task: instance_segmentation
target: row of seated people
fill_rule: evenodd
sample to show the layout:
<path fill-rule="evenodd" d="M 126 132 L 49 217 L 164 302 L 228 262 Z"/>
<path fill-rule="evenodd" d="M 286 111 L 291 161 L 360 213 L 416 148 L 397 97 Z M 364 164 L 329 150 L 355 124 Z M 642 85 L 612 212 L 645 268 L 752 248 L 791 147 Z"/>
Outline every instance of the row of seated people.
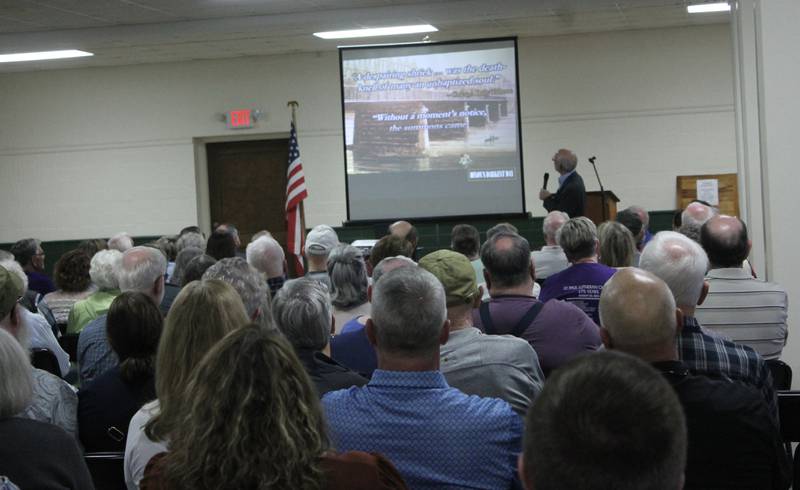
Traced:
<path fill-rule="evenodd" d="M 519 452 L 513 445 L 519 443 L 518 415 L 506 417 L 508 409 L 523 416 L 539 395 L 545 376 L 574 358 L 599 348 L 601 336 L 607 347 L 622 349 L 626 341 L 613 342 L 612 327 L 602 331 L 590 318 L 603 319 L 601 300 L 604 288 L 579 288 L 597 296 L 537 301 L 533 296 L 535 273 L 527 240 L 509 230 L 497 230 L 480 249 L 483 274 L 491 298 L 486 308 L 477 308 L 482 297 L 473 265 L 465 255 L 447 251 L 428 254 L 417 263 L 395 256 L 380 260 L 381 246 L 372 252 L 372 286 L 368 286 L 367 265 L 354 247 L 336 246 L 329 229 L 312 230 L 306 248 L 310 264 L 323 262 L 325 268 L 310 266 L 309 280 L 285 283 L 262 268 L 261 287 L 237 291 L 246 316 L 228 330 L 235 331 L 243 322 L 257 319 L 265 332 L 275 324 L 292 346 L 322 397 L 329 428 L 328 435 L 338 450 L 351 449 L 382 453 L 392 461 L 411 488 L 465 487 L 498 489 L 517 483 L 514 468 L 500 463 Z M 702 332 L 693 319 L 694 307 L 701 297 L 686 296 L 684 280 L 699 279 L 701 293 L 707 262 L 703 249 L 683 236 L 662 234 L 641 255 L 640 266 L 663 278 L 672 290 L 681 309 L 683 330 L 673 329 L 672 346 L 676 343 L 686 371 L 731 383 L 716 391 L 729 394 L 731 398 L 707 396 L 702 402 L 731 413 L 731 417 L 746 416 L 758 421 L 759 430 L 748 435 L 769 442 L 761 448 L 774 449 L 777 419 L 772 386 L 762 359 L 748 348 Z M 225 294 L 202 295 L 182 307 L 184 295 L 215 279 L 205 274 L 202 282 L 183 289 L 170 309 L 161 339 L 156 370 L 169 386 L 156 386 L 157 400 L 138 411 L 129 425 L 116 421 L 117 439 L 126 438 L 126 477 L 131 487 L 138 485 L 152 456 L 174 445 L 173 436 L 194 389 L 183 392 L 190 382 L 190 374 L 175 371 L 194 368 L 209 348 L 187 353 L 197 340 L 180 337 L 168 342 L 171 320 L 180 325 L 193 324 L 184 308 L 203 311 L 202 318 L 219 320 L 203 308 Z M 145 372 L 159 335 L 138 357 L 130 354 L 138 324 L 146 322 L 145 305 L 149 305 L 151 324 L 158 324 L 156 304 L 163 303 L 166 260 L 155 250 L 136 247 L 123 253 L 120 276 L 139 275 L 119 282 L 127 292 L 115 298 L 101 328 L 109 350 L 114 354 L 113 324 L 126 324 L 117 313 L 126 314 L 130 337 L 121 336 L 129 353 L 118 352 L 111 368 L 100 373 L 103 378 L 123 379 L 119 386 L 88 384 L 81 392 L 123 390 L 126 381 L 122 373 Z M 337 341 L 352 332 L 365 338 L 377 365 L 368 380 L 345 368 L 347 355 L 337 356 Z M 480 451 L 498 467 L 491 472 L 466 456 L 451 464 L 423 464 L 444 452 L 463 450 L 459 443 L 439 441 L 445 433 L 478 431 L 477 439 L 461 438 L 464 445 L 477 448 L 487 444 L 496 451 L 496 461 L 488 449 Z M 569 220 L 558 234 L 564 251 L 592 247 L 591 260 L 576 260 L 572 266 L 597 263 L 597 233 L 587 219 Z M 701 452 L 707 464 L 700 466 L 690 449 L 687 470 L 688 488 L 708 488 L 707 482 L 727 482 L 743 477 L 725 476 L 718 466 L 725 458 L 708 462 L 708 454 Z M 785 468 L 774 453 L 759 451 L 758 463 L 765 454 L 775 465 L 742 467 L 750 470 L 750 482 L 772 482 L 779 487 L 785 479 Z M 279 255 L 266 235 L 248 245 L 247 257 L 254 266 L 263 265 Z M 437 285 L 442 289 L 446 308 L 442 324 L 424 299 L 437 300 Z M 171 452 L 153 462 L 154 474 L 167 474 L 180 465 L 169 464 Z M 459 402 L 482 414 L 483 426 L 466 416 L 459 418 Z M 384 296 L 379 294 L 385 278 L 409 275 Z M 726 401 L 743 399 L 752 405 L 747 413 L 724 406 Z M 395 418 L 396 411 L 380 412 L 403 401 L 410 402 L 405 417 Z M 416 436 L 431 431 L 433 439 L 426 443 L 424 438 L 403 447 L 403 436 Z M 483 396 L 482 406 L 465 402 L 455 393 Z M 715 443 L 698 435 L 694 447 L 690 423 L 690 448 Z M 508 436 L 487 442 L 478 436 L 488 431 Z M 243 260 L 223 259 L 218 265 L 238 264 L 240 270 L 249 267 Z M 330 332 L 336 332 L 338 323 L 352 329 L 335 336 L 330 346 Z M 396 305 L 408 292 L 409 281 L 422 288 Z M 744 393 L 749 386 L 760 390 L 755 402 Z M 187 397 L 171 414 L 169 400 Z M 421 417 L 431 406 L 442 406 L 435 416 Z M 244 274 L 228 273 L 228 280 L 235 286 Z M 658 358 L 641 357 L 651 362 L 672 360 L 661 351 Z M 162 358 L 181 363 L 182 368 L 163 366 Z M 100 408 L 116 412 L 112 396 Z M 410 400 L 404 399 L 412 387 L 421 391 Z M 228 332 L 217 332 L 210 341 L 214 344 Z M 382 305 L 390 309 L 381 322 L 379 312 Z M 744 456 L 727 452 L 728 463 Z M 372 466 L 392 468 L 383 458 Z M 267 286 L 275 292 L 274 304 L 270 304 Z M 144 401 L 139 399 L 131 404 L 133 412 Z M 626 277 L 613 270 L 603 283 L 611 277 Z M 437 332 L 435 357 L 431 334 Z M 168 488 L 184 488 L 173 479 Z M 388 237 L 384 244 L 405 243 Z M 645 322 L 640 311 L 632 321 Z M 486 401 L 488 397 L 499 397 L 503 403 Z M 634 346 L 642 333 L 633 331 Z M 381 324 L 386 328 L 381 350 Z M 748 436 L 735 431 L 731 438 Z M 682 368 L 672 366 L 665 375 Z M 395 376 L 399 371 L 417 374 Z M 434 281 L 421 270 L 432 272 Z M 502 304 L 511 297 L 519 301 Z M 426 336 L 426 346 L 417 345 Z M 715 393 L 706 386 L 701 392 Z"/>

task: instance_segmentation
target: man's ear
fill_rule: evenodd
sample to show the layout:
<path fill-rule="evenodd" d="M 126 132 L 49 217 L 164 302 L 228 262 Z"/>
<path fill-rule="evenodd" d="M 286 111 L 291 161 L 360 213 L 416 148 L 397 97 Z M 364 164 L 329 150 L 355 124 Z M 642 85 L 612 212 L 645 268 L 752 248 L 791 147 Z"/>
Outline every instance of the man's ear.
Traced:
<path fill-rule="evenodd" d="M 377 347 L 375 327 L 373 320 L 370 318 L 366 320 L 365 328 L 365 332 L 367 336 L 369 342 L 373 347 L 373 348 Z"/>
<path fill-rule="evenodd" d="M 164 275 L 160 275 L 156 280 L 153 285 L 152 289 L 154 296 L 163 300 L 163 296 L 165 287 L 165 279 Z"/>
<path fill-rule="evenodd" d="M 474 309 L 479 307 L 481 303 L 483 297 L 484 291 L 483 285 L 479 285 L 477 289 L 477 293 L 474 295 L 472 303 L 472 308 Z"/>
<path fill-rule="evenodd" d="M 484 280 L 487 290 L 491 291 L 491 275 L 488 270 L 484 268 L 483 272 Z"/>
<path fill-rule="evenodd" d="M 676 320 L 676 338 L 680 335 L 683 328 L 684 320 L 684 315 L 682 311 L 678 308 L 676 308 L 676 314 L 675 312 Z"/>
<path fill-rule="evenodd" d="M 336 322 L 335 317 L 332 313 L 331 317 L 331 321 L 330 334 L 333 335 L 334 335 L 336 330 L 335 328 Z"/>
<path fill-rule="evenodd" d="M 519 476 L 520 481 L 522 485 L 525 490 L 533 490 L 533 487 L 528 485 L 524 466 L 524 453 L 520 453 L 518 457 L 517 464 L 517 468 Z"/>
<path fill-rule="evenodd" d="M 446 344 L 449 338 L 450 328 L 450 323 L 451 323 L 449 319 L 446 319 L 443 325 L 439 340 L 440 341 L 440 345 L 442 345 Z"/>
<path fill-rule="evenodd" d="M 701 294 L 697 302 L 697 305 L 701 305 L 705 300 L 708 294 L 710 285 L 709 285 L 708 281 L 704 280 L 702 289 Z"/>
<path fill-rule="evenodd" d="M 612 340 L 609 334 L 608 330 L 603 327 L 600 327 L 600 334 L 601 340 L 606 349 L 612 349 Z"/>
<path fill-rule="evenodd" d="M 600 248 L 599 239 L 595 239 L 594 254 L 594 255 L 599 256 L 600 250 Z"/>
<path fill-rule="evenodd" d="M 529 271 L 532 281 L 534 281 L 534 283 L 536 278 L 535 271 L 535 266 L 532 256 L 529 265 Z"/>
<path fill-rule="evenodd" d="M 372 303 L 373 284 L 369 284 L 367 290 L 367 294 L 368 302 Z"/>

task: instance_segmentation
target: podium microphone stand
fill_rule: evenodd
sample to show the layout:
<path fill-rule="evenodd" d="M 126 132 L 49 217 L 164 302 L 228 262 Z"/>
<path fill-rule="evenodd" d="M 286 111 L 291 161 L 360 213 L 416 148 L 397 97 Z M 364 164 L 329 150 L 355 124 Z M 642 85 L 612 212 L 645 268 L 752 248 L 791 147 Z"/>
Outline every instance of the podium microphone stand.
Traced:
<path fill-rule="evenodd" d="M 601 180 L 595 164 L 596 156 L 593 156 L 587 159 L 592 165 L 599 185 L 601 194 L 602 210 L 602 221 L 604 222 L 608 219 L 607 215 L 606 200 L 606 194 Z"/>

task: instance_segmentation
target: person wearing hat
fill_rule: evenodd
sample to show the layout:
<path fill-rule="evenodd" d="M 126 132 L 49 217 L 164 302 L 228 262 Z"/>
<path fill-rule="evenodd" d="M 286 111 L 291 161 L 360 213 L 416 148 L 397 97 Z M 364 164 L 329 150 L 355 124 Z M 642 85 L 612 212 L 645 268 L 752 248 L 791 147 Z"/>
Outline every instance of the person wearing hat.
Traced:
<path fill-rule="evenodd" d="M 339 244 L 338 236 L 331 226 L 325 225 L 318 225 L 311 230 L 307 235 L 304 248 L 304 252 L 308 266 L 306 277 L 314 279 L 324 284 L 330 289 L 331 285 L 330 279 L 327 270 L 327 261 L 331 251 Z"/>
<path fill-rule="evenodd" d="M 60 378 L 43 370 L 31 367 L 31 371 L 33 395 L 30 404 L 19 416 L 25 418 L 56 425 L 77 439 L 77 395 L 70 385 Z M 14 337 L 26 351 L 29 344 L 29 333 L 23 318 L 23 308 L 18 305 L 18 301 L 26 291 L 26 285 L 22 278 L 15 272 L 9 269 L 7 265 L 0 265 L 0 329 L 4 330 Z"/>
<path fill-rule="evenodd" d="M 472 310 L 480 305 L 482 291 L 478 286 L 472 264 L 463 254 L 449 250 L 439 250 L 423 257 L 419 262 L 419 266 L 431 273 L 440 281 L 445 291 L 450 334 L 447 343 L 440 348 L 440 369 L 450 386 L 457 388 L 467 394 L 499 398 L 508 402 L 517 413 L 523 416 L 543 387 L 544 377 L 535 351 L 527 341 L 510 335 L 486 335 L 472 325 Z"/>

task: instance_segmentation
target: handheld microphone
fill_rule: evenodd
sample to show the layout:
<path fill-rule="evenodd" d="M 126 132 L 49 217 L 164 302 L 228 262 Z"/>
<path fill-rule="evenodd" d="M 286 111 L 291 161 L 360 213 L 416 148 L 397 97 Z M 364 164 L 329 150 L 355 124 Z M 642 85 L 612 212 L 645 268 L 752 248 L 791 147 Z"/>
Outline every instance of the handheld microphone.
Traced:
<path fill-rule="evenodd" d="M 546 189 L 548 184 L 549 178 L 550 177 L 549 172 L 545 172 L 544 177 L 543 189 Z"/>
<path fill-rule="evenodd" d="M 595 164 L 596 156 L 591 156 L 593 157 L 588 158 L 588 161 L 593 164 Z"/>

